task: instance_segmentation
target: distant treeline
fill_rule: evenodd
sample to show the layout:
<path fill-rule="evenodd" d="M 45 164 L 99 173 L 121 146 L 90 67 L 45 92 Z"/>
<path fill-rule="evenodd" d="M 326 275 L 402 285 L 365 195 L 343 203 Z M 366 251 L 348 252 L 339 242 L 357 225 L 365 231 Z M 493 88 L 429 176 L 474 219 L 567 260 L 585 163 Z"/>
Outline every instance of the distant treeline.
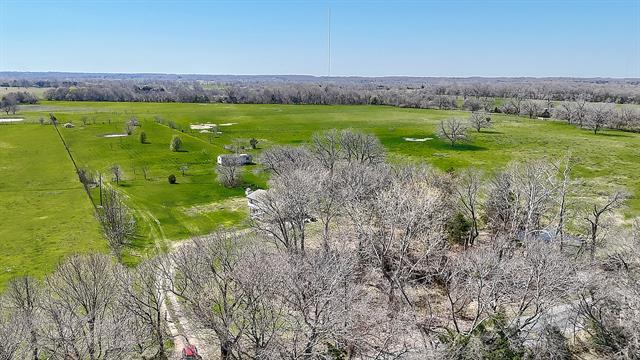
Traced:
<path fill-rule="evenodd" d="M 178 102 L 274 103 L 281 104 L 377 104 L 410 107 L 443 107 L 443 97 L 452 97 L 465 99 L 469 97 L 514 98 L 557 101 L 575 101 L 602 102 L 624 104 L 640 104 L 640 79 L 568 78 L 448 78 L 384 77 L 378 78 L 348 77 L 278 76 L 273 75 L 255 76 L 206 75 L 134 74 L 22 73 L 0 72 L 0 87 L 30 87 L 53 88 L 46 93 L 45 97 L 50 100 L 93 101 Z"/>

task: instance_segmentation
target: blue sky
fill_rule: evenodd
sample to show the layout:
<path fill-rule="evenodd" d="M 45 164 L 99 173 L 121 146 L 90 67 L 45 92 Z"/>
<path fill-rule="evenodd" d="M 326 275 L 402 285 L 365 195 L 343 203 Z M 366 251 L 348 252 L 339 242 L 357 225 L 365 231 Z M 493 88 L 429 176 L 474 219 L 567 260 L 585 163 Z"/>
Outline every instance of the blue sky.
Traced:
<path fill-rule="evenodd" d="M 430 76 L 515 76 L 640 77 L 640 0 L 610 1 L 278 1 L 123 1 L 66 1 L 0 0 L 0 70 L 33 71 L 201 73 L 206 74 L 327 74 L 327 9 L 331 7 L 331 75 L 387 76 L 392 75 Z"/>

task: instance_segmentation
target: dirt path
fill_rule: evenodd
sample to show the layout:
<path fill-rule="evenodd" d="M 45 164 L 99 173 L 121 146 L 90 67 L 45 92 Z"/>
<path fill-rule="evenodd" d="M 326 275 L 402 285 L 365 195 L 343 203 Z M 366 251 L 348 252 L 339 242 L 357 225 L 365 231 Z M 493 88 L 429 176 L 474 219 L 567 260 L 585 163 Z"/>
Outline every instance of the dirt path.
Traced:
<path fill-rule="evenodd" d="M 163 306 L 166 310 L 165 312 L 169 330 L 174 341 L 174 350 L 173 359 L 180 359 L 182 349 L 188 345 L 195 345 L 198 349 L 198 351 L 203 360 L 217 359 L 218 357 L 214 355 L 214 351 L 217 347 L 212 336 L 207 335 L 204 331 L 190 321 L 186 315 L 186 311 L 176 295 L 165 285 L 165 302 Z M 169 244 L 169 248 L 172 252 L 179 247 L 187 245 L 187 241 L 182 241 Z M 170 266 L 170 276 L 173 276 L 173 263 Z M 156 225 L 161 229 L 160 223 Z"/>

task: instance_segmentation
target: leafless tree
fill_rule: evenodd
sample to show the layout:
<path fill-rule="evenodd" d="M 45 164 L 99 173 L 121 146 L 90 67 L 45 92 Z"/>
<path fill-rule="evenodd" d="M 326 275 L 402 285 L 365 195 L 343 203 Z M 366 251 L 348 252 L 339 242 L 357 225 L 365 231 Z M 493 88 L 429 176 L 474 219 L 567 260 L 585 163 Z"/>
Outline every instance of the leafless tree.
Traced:
<path fill-rule="evenodd" d="M 216 172 L 219 182 L 224 186 L 229 188 L 239 186 L 242 180 L 242 166 L 236 162 L 228 161 L 227 163 L 216 165 Z"/>
<path fill-rule="evenodd" d="M 354 283 L 350 278 L 353 274 L 353 269 L 349 267 L 349 262 L 342 261 L 333 254 L 321 253 L 312 253 L 303 258 L 292 258 L 286 270 L 286 281 L 283 295 L 288 301 L 289 308 L 293 312 L 286 325 L 293 336 L 289 343 L 282 350 L 286 358 L 297 358 L 312 359 L 320 355 L 324 349 L 320 349 L 320 344 L 330 344 L 340 347 L 337 343 L 341 340 L 341 332 L 345 330 L 345 321 L 348 325 L 348 308 L 352 295 L 352 287 Z M 347 295 L 347 299 L 342 298 Z"/>
<path fill-rule="evenodd" d="M 115 276 L 118 266 L 112 258 L 102 255 L 89 255 L 87 256 L 73 256 L 59 266 L 55 273 L 46 279 L 46 293 L 43 302 L 43 313 L 46 319 L 43 331 L 43 351 L 48 359 L 121 359 L 130 351 L 132 343 L 128 333 L 129 315 L 120 304 L 121 297 Z"/>
<path fill-rule="evenodd" d="M 11 113 L 15 114 L 17 110 L 17 106 L 18 102 L 14 94 L 8 94 L 4 96 L 3 96 L 1 100 L 0 101 L 0 108 L 5 111 L 7 115 L 11 112 Z"/>
<path fill-rule="evenodd" d="M 475 111 L 477 112 L 472 112 L 469 118 L 469 122 L 471 126 L 479 132 L 484 128 L 490 128 L 492 125 L 490 118 L 487 113 L 479 111 Z"/>
<path fill-rule="evenodd" d="M 546 214 L 552 209 L 559 184 L 557 178 L 556 169 L 546 161 L 539 160 L 523 164 L 513 163 L 504 171 L 495 175 L 489 185 L 488 195 L 485 205 L 489 228 L 495 233 L 513 237 L 520 240 L 538 236 L 548 225 L 541 222 Z"/>
<path fill-rule="evenodd" d="M 241 340 L 245 326 L 242 314 L 244 310 L 244 297 L 241 284 L 235 276 L 236 267 L 242 255 L 243 245 L 240 238 L 237 234 L 221 231 L 204 237 L 194 239 L 192 244 L 182 246 L 173 253 L 171 259 L 174 265 L 174 274 L 169 274 L 172 281 L 171 288 L 186 304 L 192 319 L 201 326 L 214 332 L 220 344 L 220 359 L 237 359 L 237 344 Z"/>
<path fill-rule="evenodd" d="M 385 158 L 384 149 L 377 138 L 372 135 L 350 130 L 344 130 L 340 132 L 340 148 L 342 149 L 344 158 L 348 163 L 352 163 L 357 162 L 363 164 L 377 164 L 383 162 Z"/>
<path fill-rule="evenodd" d="M 315 160 L 310 151 L 305 147 L 300 146 L 298 147 L 275 146 L 264 150 L 261 155 L 259 162 L 269 171 L 276 175 L 281 175 L 292 170 L 299 169 L 305 169 L 314 164 Z"/>
<path fill-rule="evenodd" d="M 510 98 L 506 101 L 502 107 L 502 112 L 509 114 L 519 115 L 522 111 L 522 104 L 524 100 L 519 96 L 515 96 L 515 97 Z"/>
<path fill-rule="evenodd" d="M 22 326 L 25 332 L 28 351 L 30 357 L 35 360 L 40 359 L 39 334 L 39 328 L 42 322 L 42 316 L 40 308 L 41 307 L 42 295 L 41 285 L 34 279 L 30 277 L 18 277 L 9 282 L 8 288 L 6 294 L 6 299 L 16 318 L 16 327 Z"/>
<path fill-rule="evenodd" d="M 584 123 L 586 127 L 592 130 L 596 134 L 609 123 L 613 114 L 613 110 L 610 106 L 603 104 L 597 104 L 589 107 L 586 118 Z"/>
<path fill-rule="evenodd" d="M 465 248 L 469 245 L 473 246 L 479 234 L 480 205 L 480 191 L 482 184 L 482 174 L 475 170 L 469 170 L 461 173 L 461 175 L 457 178 L 455 190 L 458 198 L 458 201 L 467 218 L 471 219 L 471 230 L 469 234 L 469 238 L 465 241 Z"/>
<path fill-rule="evenodd" d="M 22 319 L 5 305 L 9 301 L 6 301 L 0 297 L 0 359 L 4 359 L 11 360 L 22 356 L 21 346 L 23 341 L 23 337 L 26 333 L 23 326 Z M 30 358 L 31 354 L 26 355 Z"/>
<path fill-rule="evenodd" d="M 186 171 L 189 169 L 189 165 L 187 164 L 183 164 L 181 165 L 180 166 L 180 170 L 183 176 L 184 176 Z"/>
<path fill-rule="evenodd" d="M 281 246 L 290 252 L 304 254 L 306 243 L 306 224 L 312 219 L 312 213 L 315 202 L 317 189 L 316 179 L 311 172 L 303 170 L 294 170 L 272 178 L 270 182 L 270 189 L 260 199 L 259 208 L 261 212 L 252 220 L 252 227 L 261 233 L 268 234 L 268 238 L 274 239 L 276 246 Z"/>
<path fill-rule="evenodd" d="M 458 142 L 463 141 L 467 139 L 467 127 L 465 123 L 462 119 L 456 118 L 452 118 L 440 122 L 439 127 L 438 134 L 441 138 L 445 139 L 451 143 L 452 147 Z"/>
<path fill-rule="evenodd" d="M 102 199 L 102 207 L 98 209 L 97 214 L 104 231 L 105 236 L 113 253 L 119 256 L 122 250 L 131 240 L 135 236 L 136 230 L 136 221 L 130 210 L 116 190 L 111 187 L 104 187 Z"/>
<path fill-rule="evenodd" d="M 340 159 L 344 157 L 344 150 L 341 143 L 342 138 L 340 132 L 334 129 L 313 134 L 311 140 L 309 147 L 311 152 L 318 162 L 332 174 L 335 165 Z"/>
<path fill-rule="evenodd" d="M 590 243 L 588 244 L 589 252 L 591 259 L 595 260 L 596 249 L 605 241 L 606 235 L 602 233 L 604 216 L 611 213 L 623 205 L 626 195 L 622 192 L 618 191 L 609 196 L 605 202 L 600 205 L 594 204 L 592 209 L 585 218 L 589 225 L 589 237 Z"/>
<path fill-rule="evenodd" d="M 113 180 L 116 181 L 117 184 L 119 184 L 119 182 L 122 178 L 123 176 L 123 172 L 121 167 L 117 164 L 113 164 L 110 168 L 110 170 L 113 176 Z"/>
<path fill-rule="evenodd" d="M 162 304 L 165 300 L 165 289 L 162 275 L 166 265 L 162 263 L 167 260 L 161 256 L 143 262 L 134 269 L 118 273 L 118 285 L 122 294 L 121 304 L 128 312 L 134 316 L 144 330 L 144 339 L 140 339 L 138 346 L 141 354 L 150 347 L 155 353 L 153 359 L 167 359 L 168 355 L 164 345 L 169 338 L 167 331 L 165 315 Z"/>
<path fill-rule="evenodd" d="M 496 318 L 503 315 L 506 319 L 500 326 L 505 333 L 507 339 L 519 339 L 520 343 L 529 333 L 537 331 L 539 321 L 546 316 L 552 316 L 552 309 L 567 300 L 572 288 L 575 270 L 567 259 L 551 244 L 538 241 L 526 241 L 523 247 L 518 248 L 510 247 L 508 242 L 498 242 L 494 244 L 474 247 L 456 256 L 450 263 L 445 279 L 445 287 L 451 324 L 454 337 L 448 342 L 457 356 L 468 353 L 471 342 L 458 344 L 456 340 L 458 336 L 473 337 L 490 327 L 488 323 L 495 322 Z"/>
<path fill-rule="evenodd" d="M 559 184 L 557 192 L 556 200 L 558 208 L 557 223 L 555 232 L 555 236 L 559 241 L 560 250 L 563 250 L 564 244 L 565 228 L 568 216 L 567 216 L 569 197 L 571 194 L 572 185 L 571 178 L 571 173 L 574 163 L 570 156 L 566 156 L 565 158 L 554 164 L 559 174 Z"/>
<path fill-rule="evenodd" d="M 536 117 L 541 113 L 544 108 L 544 104 L 541 102 L 537 100 L 526 100 L 521 103 L 521 113 L 527 115 L 530 119 Z"/>
<path fill-rule="evenodd" d="M 380 290 L 387 295 L 390 306 L 394 306 L 397 301 L 398 290 L 403 301 L 411 306 L 412 302 L 406 292 L 406 284 L 415 271 L 437 265 L 443 249 L 442 233 L 449 214 L 450 205 L 443 189 L 438 187 L 434 174 L 425 169 L 406 168 L 398 170 L 387 188 L 382 189 L 372 198 L 360 203 L 354 223 L 360 244 L 359 245 L 366 262 L 383 277 L 384 282 L 379 285 Z"/>

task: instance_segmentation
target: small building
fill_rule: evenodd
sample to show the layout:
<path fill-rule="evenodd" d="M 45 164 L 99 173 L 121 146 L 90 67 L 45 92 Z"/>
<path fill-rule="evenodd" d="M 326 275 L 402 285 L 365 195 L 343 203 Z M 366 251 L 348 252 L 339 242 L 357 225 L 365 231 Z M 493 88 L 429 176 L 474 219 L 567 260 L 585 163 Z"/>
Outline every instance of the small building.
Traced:
<path fill-rule="evenodd" d="M 245 192 L 247 199 L 249 209 L 250 217 L 254 218 L 262 212 L 261 207 L 264 195 L 265 197 L 268 191 L 260 189 L 253 191 L 252 192 L 251 188 L 246 188 Z"/>
<path fill-rule="evenodd" d="M 251 155 L 247 154 L 225 154 L 217 156 L 217 165 L 247 165 L 252 163 L 252 159 Z"/>
<path fill-rule="evenodd" d="M 65 123 L 61 126 L 64 128 L 74 128 L 74 125 L 72 123 L 66 122 L 68 123 Z"/>

